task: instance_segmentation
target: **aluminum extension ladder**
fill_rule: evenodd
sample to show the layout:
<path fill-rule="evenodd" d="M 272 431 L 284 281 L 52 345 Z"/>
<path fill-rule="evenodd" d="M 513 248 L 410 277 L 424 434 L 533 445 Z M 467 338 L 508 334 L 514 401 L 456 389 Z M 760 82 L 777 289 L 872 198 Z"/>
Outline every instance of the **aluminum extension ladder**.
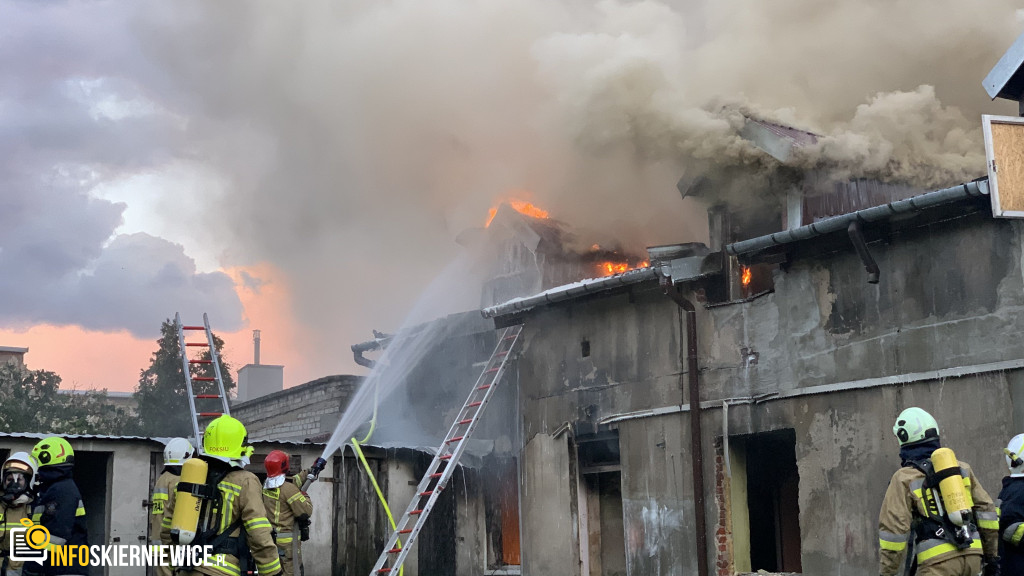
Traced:
<path fill-rule="evenodd" d="M 205 425 L 200 429 L 200 419 L 213 419 L 225 414 L 230 415 L 228 402 L 223 383 L 217 351 L 207 314 L 203 314 L 203 326 L 183 325 L 180 319 L 180 315 L 175 313 L 175 323 L 178 334 L 183 370 L 185 378 L 197 453 L 202 454 L 202 434 L 205 429 Z M 206 393 L 196 394 L 193 382 L 216 382 L 216 393 Z M 193 376 L 191 371 L 192 365 L 212 365 L 214 376 Z M 197 399 L 209 404 L 214 399 L 220 399 L 220 411 L 197 411 Z M 205 331 L 206 342 L 185 342 L 185 331 Z M 189 349 L 194 347 L 209 349 L 209 359 L 190 358 Z"/>
<path fill-rule="evenodd" d="M 445 488 L 466 448 L 468 440 L 478 425 L 481 416 L 503 375 L 512 351 L 518 342 L 522 326 L 517 325 L 505 329 L 500 336 L 496 346 L 457 417 L 416 489 L 416 493 L 388 540 L 382 553 L 373 567 L 370 576 L 381 574 L 396 574 L 415 542 L 440 494 Z M 404 536 L 405 541 L 399 549 L 398 540 Z"/>

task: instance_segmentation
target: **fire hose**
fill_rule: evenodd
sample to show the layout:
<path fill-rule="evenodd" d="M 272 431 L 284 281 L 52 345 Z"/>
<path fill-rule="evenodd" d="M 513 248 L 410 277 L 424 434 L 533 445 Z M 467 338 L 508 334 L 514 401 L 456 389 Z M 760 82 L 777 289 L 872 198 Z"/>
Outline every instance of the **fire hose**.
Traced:
<path fill-rule="evenodd" d="M 397 531 L 397 525 L 386 499 L 365 457 L 360 445 L 368 443 L 375 429 L 378 411 L 378 403 L 379 381 L 375 386 L 373 415 L 370 421 L 370 427 L 365 437 L 360 441 L 354 437 L 350 438 L 353 450 L 361 462 L 374 489 L 385 511 L 392 529 Z M 302 487 L 303 494 L 316 479 L 326 464 L 325 455 L 317 459 Z M 401 539 L 397 539 L 396 548 L 402 549 Z M 404 576 L 404 565 L 399 570 L 399 576 Z"/>

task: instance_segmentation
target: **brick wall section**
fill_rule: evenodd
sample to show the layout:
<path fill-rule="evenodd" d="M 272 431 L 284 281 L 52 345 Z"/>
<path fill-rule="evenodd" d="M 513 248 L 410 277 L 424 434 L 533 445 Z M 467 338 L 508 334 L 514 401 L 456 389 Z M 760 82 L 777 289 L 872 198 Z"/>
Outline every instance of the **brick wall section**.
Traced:
<path fill-rule="evenodd" d="M 717 522 L 715 528 L 716 572 L 717 576 L 733 576 L 734 570 L 732 559 L 732 540 L 730 516 L 730 505 L 731 491 L 730 480 L 726 474 L 722 447 L 720 439 L 716 444 L 715 457 L 715 473 L 716 481 L 715 496 L 718 512 Z"/>
<path fill-rule="evenodd" d="M 337 421 L 362 381 L 362 377 L 347 375 L 329 376 L 238 404 L 231 406 L 231 413 L 246 425 L 250 440 L 301 441 L 333 432 L 333 423 Z"/>

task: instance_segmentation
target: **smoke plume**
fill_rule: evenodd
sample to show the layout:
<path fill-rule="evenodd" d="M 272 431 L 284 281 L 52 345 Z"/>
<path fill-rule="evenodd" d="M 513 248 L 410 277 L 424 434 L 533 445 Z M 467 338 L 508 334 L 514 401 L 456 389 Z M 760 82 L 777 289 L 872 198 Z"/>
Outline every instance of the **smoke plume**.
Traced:
<path fill-rule="evenodd" d="M 651 244 L 699 240 L 706 234 L 703 214 L 674 188 L 681 174 L 769 174 L 778 164 L 738 136 L 745 114 L 813 131 L 824 137 L 794 160 L 802 167 L 824 168 L 839 176 L 869 176 L 933 187 L 973 178 L 984 171 L 978 116 L 983 112 L 1008 113 L 1011 107 L 989 102 L 979 82 L 1023 27 L 1015 1 L 989 0 L 983 5 L 952 0 L 868 0 L 838 4 L 807 0 L 641 0 L 303 1 L 129 2 L 126 47 L 81 74 L 123 78 L 182 122 L 166 139 L 160 153 L 212 169 L 220 177 L 221 191 L 204 199 L 227 266 L 270 261 L 292 278 L 294 315 L 319 338 L 311 362 L 348 368 L 347 345 L 370 337 L 370 329 L 399 326 L 415 295 L 460 250 L 452 239 L 467 227 L 482 225 L 489 208 L 503 197 L 524 195 L 559 218 L 634 251 Z"/>

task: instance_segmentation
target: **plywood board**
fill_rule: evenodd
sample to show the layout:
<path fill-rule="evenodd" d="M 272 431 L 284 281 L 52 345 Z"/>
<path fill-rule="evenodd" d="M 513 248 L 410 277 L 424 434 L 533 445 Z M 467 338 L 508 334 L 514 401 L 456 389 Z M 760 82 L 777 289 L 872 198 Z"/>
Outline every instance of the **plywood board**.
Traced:
<path fill-rule="evenodd" d="M 986 151 L 992 200 L 993 212 L 995 216 L 1010 217 L 1024 217 L 1024 125 L 1021 118 L 986 116 L 985 121 Z"/>

